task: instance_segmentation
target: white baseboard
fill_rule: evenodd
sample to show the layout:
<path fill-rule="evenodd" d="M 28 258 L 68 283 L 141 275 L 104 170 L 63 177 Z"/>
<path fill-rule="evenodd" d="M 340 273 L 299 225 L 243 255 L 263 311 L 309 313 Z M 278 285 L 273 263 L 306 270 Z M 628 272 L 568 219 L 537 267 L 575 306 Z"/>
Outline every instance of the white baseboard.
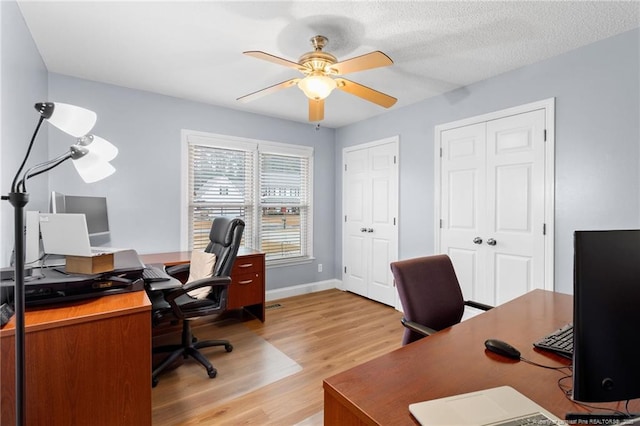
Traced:
<path fill-rule="evenodd" d="M 265 295 L 266 301 L 270 301 L 294 296 L 312 293 L 336 288 L 341 289 L 341 280 L 333 279 L 329 280 L 311 283 L 276 289 L 271 290 L 267 290 Z"/>

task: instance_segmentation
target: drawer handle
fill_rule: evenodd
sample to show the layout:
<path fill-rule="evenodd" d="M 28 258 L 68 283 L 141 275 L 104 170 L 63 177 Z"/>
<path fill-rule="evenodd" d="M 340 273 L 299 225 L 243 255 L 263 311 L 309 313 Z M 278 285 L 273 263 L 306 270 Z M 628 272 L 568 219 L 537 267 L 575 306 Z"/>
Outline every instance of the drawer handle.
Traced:
<path fill-rule="evenodd" d="M 244 285 L 249 284 L 253 282 L 253 280 L 245 280 L 243 281 L 239 281 L 238 284 Z"/>
<path fill-rule="evenodd" d="M 249 264 L 243 264 L 239 265 L 239 268 L 248 268 L 253 266 L 253 264 L 251 263 L 247 263 Z"/>

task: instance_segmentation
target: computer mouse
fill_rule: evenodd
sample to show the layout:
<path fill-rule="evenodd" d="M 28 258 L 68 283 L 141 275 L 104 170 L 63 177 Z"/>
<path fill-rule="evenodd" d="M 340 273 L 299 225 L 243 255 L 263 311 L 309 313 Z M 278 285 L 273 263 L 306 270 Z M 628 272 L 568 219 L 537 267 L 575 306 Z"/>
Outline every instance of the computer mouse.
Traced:
<path fill-rule="evenodd" d="M 510 358 L 519 360 L 521 357 L 521 352 L 509 344 L 503 341 L 496 339 L 489 339 L 485 341 L 485 345 L 486 349 L 493 352 Z"/>

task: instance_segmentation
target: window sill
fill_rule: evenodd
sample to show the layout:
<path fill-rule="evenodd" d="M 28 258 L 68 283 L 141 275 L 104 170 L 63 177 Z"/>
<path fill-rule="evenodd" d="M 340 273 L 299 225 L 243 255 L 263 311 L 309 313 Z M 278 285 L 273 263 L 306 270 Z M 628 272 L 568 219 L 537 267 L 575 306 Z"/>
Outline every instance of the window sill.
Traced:
<path fill-rule="evenodd" d="M 288 259 L 284 259 L 270 260 L 266 261 L 266 268 L 272 268 L 292 266 L 312 263 L 316 259 L 313 257 L 305 257 L 303 258 Z"/>

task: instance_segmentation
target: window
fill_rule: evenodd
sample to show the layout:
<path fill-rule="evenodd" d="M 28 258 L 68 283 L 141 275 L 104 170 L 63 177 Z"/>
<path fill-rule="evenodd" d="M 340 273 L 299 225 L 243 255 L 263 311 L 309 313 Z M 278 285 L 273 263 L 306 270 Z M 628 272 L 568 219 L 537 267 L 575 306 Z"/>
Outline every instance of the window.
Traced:
<path fill-rule="evenodd" d="M 212 219 L 220 215 L 239 217 L 246 221 L 242 246 L 263 251 L 269 264 L 290 263 L 307 260 L 312 256 L 312 187 L 313 149 L 308 147 L 242 139 L 185 131 L 183 135 L 186 150 L 185 179 L 183 186 L 187 191 L 188 197 L 182 197 L 188 204 L 182 209 L 185 213 L 183 245 L 189 250 L 206 247 Z"/>
<path fill-rule="evenodd" d="M 195 144 L 189 144 L 189 187 L 190 201 L 188 209 L 189 225 L 189 249 L 202 249 L 207 246 L 210 227 L 215 216 L 229 216 L 240 217 L 246 222 L 251 223 L 254 209 L 253 190 L 253 152 Z M 252 239 L 252 231 L 250 226 L 246 226 L 242 237 L 245 242 Z"/>
<path fill-rule="evenodd" d="M 259 181 L 260 195 L 260 249 L 266 253 L 266 259 L 283 259 L 305 257 L 307 250 L 307 233 L 309 213 L 309 158 L 268 153 L 260 153 L 260 177 Z"/>

